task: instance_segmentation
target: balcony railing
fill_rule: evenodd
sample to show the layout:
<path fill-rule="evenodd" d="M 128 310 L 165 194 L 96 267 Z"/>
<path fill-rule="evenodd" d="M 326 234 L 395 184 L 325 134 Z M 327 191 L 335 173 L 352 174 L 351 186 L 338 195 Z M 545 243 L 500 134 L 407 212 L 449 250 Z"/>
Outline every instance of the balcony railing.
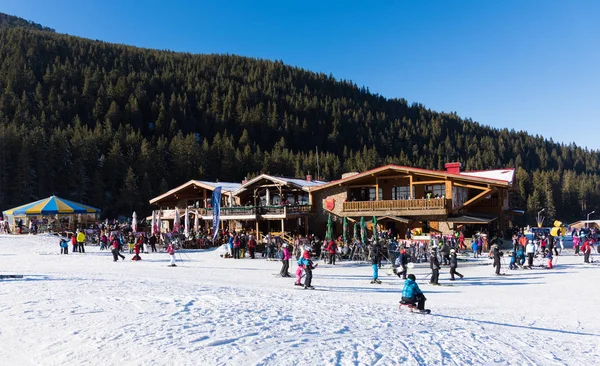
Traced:
<path fill-rule="evenodd" d="M 257 206 L 259 207 L 251 206 L 229 207 L 221 207 L 220 216 L 245 216 L 268 215 L 290 215 L 307 214 L 312 212 L 312 206 L 308 205 L 288 205 L 286 206 Z M 201 216 L 212 216 L 213 208 L 203 208 L 198 210 Z"/>
<path fill-rule="evenodd" d="M 434 198 L 432 199 L 393 200 L 367 201 L 359 201 L 343 202 L 343 212 L 379 211 L 417 211 L 447 209 L 447 202 L 445 198 Z"/>

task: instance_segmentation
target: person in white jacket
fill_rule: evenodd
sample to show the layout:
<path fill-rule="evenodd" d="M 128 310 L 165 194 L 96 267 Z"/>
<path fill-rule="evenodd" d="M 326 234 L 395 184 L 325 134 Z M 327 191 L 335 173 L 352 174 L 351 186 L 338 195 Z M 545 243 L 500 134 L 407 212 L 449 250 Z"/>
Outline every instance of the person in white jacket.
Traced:
<path fill-rule="evenodd" d="M 528 258 L 528 266 L 530 269 L 533 265 L 533 260 L 536 250 L 535 244 L 530 240 L 529 240 L 527 245 L 526 246 L 525 251 Z"/>

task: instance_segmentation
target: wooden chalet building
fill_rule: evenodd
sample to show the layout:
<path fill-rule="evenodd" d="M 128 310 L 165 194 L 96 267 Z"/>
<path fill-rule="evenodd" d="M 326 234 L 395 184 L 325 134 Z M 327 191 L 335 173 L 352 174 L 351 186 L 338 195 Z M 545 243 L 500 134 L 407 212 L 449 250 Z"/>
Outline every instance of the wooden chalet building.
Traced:
<path fill-rule="evenodd" d="M 311 189 L 312 200 L 318 207 L 313 218 L 315 226 L 313 230 L 318 232 L 323 230 L 329 213 L 340 222 L 344 216 L 352 220 L 377 218 L 378 225 L 390 228 L 404 238 L 407 228 L 421 228 L 425 231 L 431 230 L 445 233 L 449 233 L 464 225 L 490 229 L 506 229 L 509 210 L 509 192 L 513 187 L 514 169 L 462 172 L 460 163 L 447 163 L 445 171 L 438 171 L 394 165 L 387 165 L 361 173 L 347 173 L 340 179 Z"/>

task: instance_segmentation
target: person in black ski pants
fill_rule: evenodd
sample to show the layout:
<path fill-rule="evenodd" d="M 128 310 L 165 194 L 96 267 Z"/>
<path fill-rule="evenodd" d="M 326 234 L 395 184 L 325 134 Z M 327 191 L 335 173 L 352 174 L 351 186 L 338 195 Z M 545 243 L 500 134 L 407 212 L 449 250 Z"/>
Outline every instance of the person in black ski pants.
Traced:
<path fill-rule="evenodd" d="M 407 274 L 407 270 L 408 260 L 409 260 L 408 255 L 405 249 L 402 249 L 400 252 L 395 264 L 400 270 L 399 272 L 396 268 L 394 270 L 399 278 L 406 279 Z"/>
<path fill-rule="evenodd" d="M 450 251 L 450 257 L 449 261 L 450 265 L 450 280 L 453 281 L 455 280 L 455 275 L 459 276 L 461 279 L 465 276 L 456 271 L 457 265 L 457 255 L 454 249 L 453 249 L 451 250 Z"/>
<path fill-rule="evenodd" d="M 157 252 L 156 246 L 157 242 L 157 239 L 156 235 L 153 234 L 150 238 L 149 241 L 149 243 L 151 247 L 151 252 Z"/>
<path fill-rule="evenodd" d="M 430 267 L 432 271 L 431 280 L 430 279 L 430 284 L 438 286 L 440 285 L 438 281 L 439 280 L 439 276 L 440 264 L 439 262 L 436 248 L 433 246 L 431 251 L 430 258 Z"/>
<path fill-rule="evenodd" d="M 493 268 L 494 266 L 496 270 L 495 273 L 497 275 L 501 275 L 500 271 L 501 267 L 500 259 L 503 254 L 499 249 L 498 245 L 494 244 L 491 251 L 490 256 L 493 257 Z"/>

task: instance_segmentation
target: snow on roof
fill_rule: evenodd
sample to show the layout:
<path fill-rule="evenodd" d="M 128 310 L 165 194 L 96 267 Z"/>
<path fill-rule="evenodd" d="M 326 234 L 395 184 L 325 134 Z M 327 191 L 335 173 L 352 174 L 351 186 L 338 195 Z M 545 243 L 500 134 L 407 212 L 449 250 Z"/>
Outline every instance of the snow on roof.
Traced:
<path fill-rule="evenodd" d="M 466 172 L 460 172 L 459 175 L 464 175 L 481 178 L 498 180 L 507 182 L 512 184 L 514 177 L 515 169 L 499 169 L 497 170 L 478 171 Z"/>
<path fill-rule="evenodd" d="M 222 187 L 222 191 L 227 192 L 232 192 L 237 190 L 241 187 L 241 183 L 225 182 L 217 182 L 199 181 L 200 183 L 214 187 L 212 188 Z"/>
<path fill-rule="evenodd" d="M 276 178 L 287 182 L 301 187 L 313 187 L 318 186 L 324 184 L 328 183 L 327 182 L 314 180 L 312 181 L 303 180 L 303 179 L 294 178 L 276 177 Z"/>

